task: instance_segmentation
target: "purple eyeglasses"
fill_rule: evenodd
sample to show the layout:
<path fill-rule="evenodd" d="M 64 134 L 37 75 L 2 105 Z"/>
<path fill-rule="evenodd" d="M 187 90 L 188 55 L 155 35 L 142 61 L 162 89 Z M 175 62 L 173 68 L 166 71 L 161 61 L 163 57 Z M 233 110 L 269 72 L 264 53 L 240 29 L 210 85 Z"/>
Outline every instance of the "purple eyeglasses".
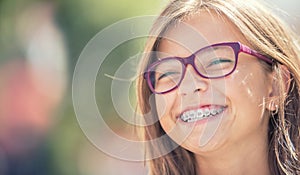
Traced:
<path fill-rule="evenodd" d="M 177 57 L 170 57 L 164 58 L 154 62 L 149 66 L 144 74 L 144 76 L 151 91 L 156 94 L 162 94 L 167 93 L 177 88 L 180 84 L 185 76 L 186 68 L 188 64 L 192 65 L 192 66 L 199 76 L 209 79 L 215 79 L 225 77 L 229 75 L 235 71 L 237 65 L 239 52 L 242 52 L 256 57 L 262 60 L 271 65 L 273 64 L 274 60 L 269 58 L 246 46 L 238 42 L 227 42 L 215 44 L 202 48 L 191 55 L 185 58 Z"/>

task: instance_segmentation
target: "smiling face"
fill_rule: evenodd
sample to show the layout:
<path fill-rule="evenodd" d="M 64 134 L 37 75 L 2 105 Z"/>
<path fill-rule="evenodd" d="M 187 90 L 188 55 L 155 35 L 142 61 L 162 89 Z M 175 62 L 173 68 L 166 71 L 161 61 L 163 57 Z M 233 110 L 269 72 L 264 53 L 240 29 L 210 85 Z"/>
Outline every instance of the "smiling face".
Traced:
<path fill-rule="evenodd" d="M 266 102 L 272 91 L 272 82 L 271 73 L 267 73 L 257 58 L 240 52 L 236 69 L 232 74 L 223 78 L 215 79 L 206 79 L 199 76 L 191 65 L 187 65 L 185 75 L 179 87 L 168 93 L 155 95 L 157 112 L 160 119 L 160 124 L 167 134 L 178 144 L 192 152 L 202 154 L 207 152 L 230 148 L 235 145 L 246 145 L 250 143 L 259 145 L 267 143 L 268 120 L 269 121 Z M 213 14 L 205 13 L 201 13 L 201 15 L 188 18 L 185 22 L 198 32 L 198 36 L 193 35 L 179 25 L 167 32 L 166 38 L 172 38 L 172 40 L 167 39 L 163 39 L 160 44 L 158 49 L 160 53 L 158 58 L 162 59 L 167 56 L 188 57 L 195 51 L 208 45 L 225 42 L 234 42 L 238 41 L 249 46 L 249 45 L 235 27 L 228 21 Z"/>

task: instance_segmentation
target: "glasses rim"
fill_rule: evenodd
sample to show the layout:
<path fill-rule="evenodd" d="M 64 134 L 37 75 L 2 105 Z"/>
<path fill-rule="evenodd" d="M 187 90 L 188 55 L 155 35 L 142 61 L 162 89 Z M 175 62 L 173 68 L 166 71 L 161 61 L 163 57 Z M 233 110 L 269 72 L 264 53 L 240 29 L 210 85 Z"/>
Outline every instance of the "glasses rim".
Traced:
<path fill-rule="evenodd" d="M 223 43 L 218 43 L 206 46 L 196 51 L 189 56 L 187 57 L 175 57 L 177 56 L 166 57 L 158 60 L 149 65 L 143 75 L 144 78 L 147 82 L 147 84 L 151 91 L 156 94 L 164 94 L 172 91 L 176 89 L 181 83 L 185 75 L 187 65 L 189 64 L 192 66 L 199 76 L 206 79 L 215 79 L 222 78 L 228 76 L 234 72 L 237 66 L 239 53 L 242 52 L 255 57 L 259 59 L 264 61 L 270 65 L 274 64 L 275 60 L 271 58 L 269 58 L 261 54 L 257 51 L 239 42 L 221 42 Z M 229 72 L 223 75 L 219 76 L 206 76 L 199 72 L 194 62 L 195 56 L 198 53 L 204 50 L 212 47 L 216 47 L 217 46 L 228 46 L 232 48 L 234 52 L 235 56 L 235 63 L 233 69 Z M 165 91 L 159 92 L 161 91 L 156 91 L 154 87 L 152 85 L 150 75 L 151 77 L 151 71 L 152 69 L 163 61 L 167 61 L 170 60 L 177 60 L 181 63 L 183 72 L 180 78 L 180 81 L 172 88 Z"/>

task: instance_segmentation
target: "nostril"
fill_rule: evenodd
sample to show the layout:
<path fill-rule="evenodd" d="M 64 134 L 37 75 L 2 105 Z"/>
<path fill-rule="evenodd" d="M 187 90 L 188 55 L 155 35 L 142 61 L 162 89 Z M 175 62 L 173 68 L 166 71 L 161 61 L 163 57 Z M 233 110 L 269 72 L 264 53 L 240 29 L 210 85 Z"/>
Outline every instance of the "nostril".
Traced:
<path fill-rule="evenodd" d="M 199 88 L 198 88 L 194 90 L 194 92 L 198 92 L 202 90 Z"/>

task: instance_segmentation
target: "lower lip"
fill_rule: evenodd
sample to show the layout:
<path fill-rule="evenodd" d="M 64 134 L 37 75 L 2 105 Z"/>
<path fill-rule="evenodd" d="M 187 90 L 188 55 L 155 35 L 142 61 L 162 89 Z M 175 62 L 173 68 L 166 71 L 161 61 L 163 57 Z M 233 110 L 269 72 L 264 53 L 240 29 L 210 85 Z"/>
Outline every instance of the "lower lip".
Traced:
<path fill-rule="evenodd" d="M 214 116 L 212 116 L 198 120 L 194 122 L 185 122 L 180 118 L 179 117 L 177 121 L 180 123 L 187 125 L 201 125 L 213 120 L 214 120 L 222 116 L 224 116 L 225 112 L 227 112 L 227 107 L 225 107 L 223 111 L 220 113 Z"/>

